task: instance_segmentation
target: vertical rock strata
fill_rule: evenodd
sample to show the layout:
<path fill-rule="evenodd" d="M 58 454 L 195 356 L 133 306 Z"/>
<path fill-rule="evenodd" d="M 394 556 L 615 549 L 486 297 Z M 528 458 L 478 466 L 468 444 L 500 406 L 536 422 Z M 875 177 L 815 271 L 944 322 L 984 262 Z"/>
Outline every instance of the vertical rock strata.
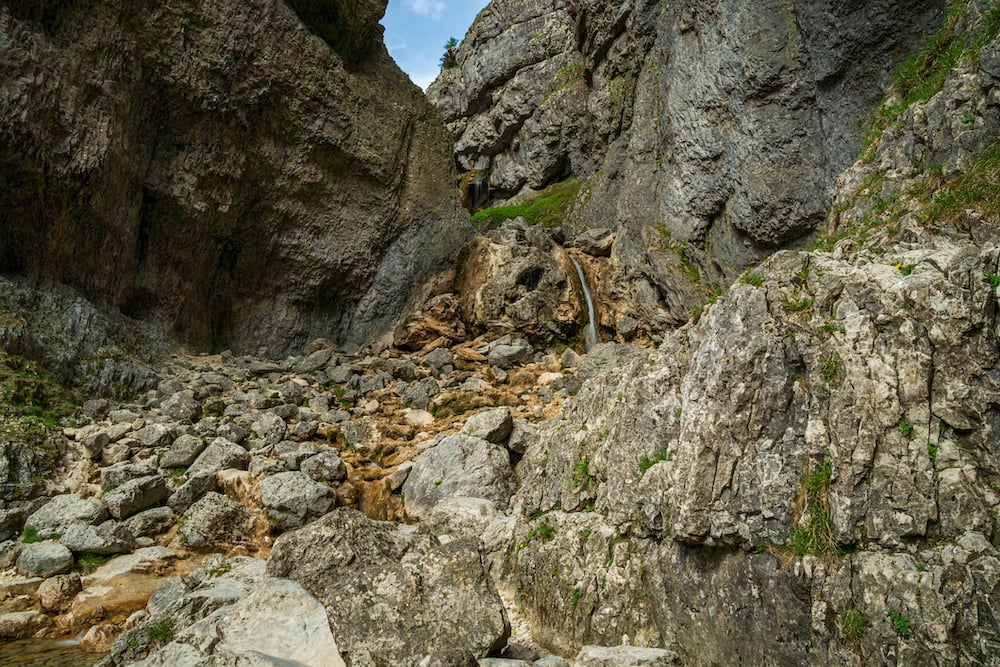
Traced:
<path fill-rule="evenodd" d="M 496 0 L 482 12 L 458 50 L 459 67 L 444 70 L 428 91 L 456 138 L 455 156 L 460 171 L 487 170 L 494 194 L 503 199 L 575 175 L 585 182 L 568 223 L 573 228 L 613 227 L 619 232 L 613 257 L 613 283 L 632 286 L 631 309 L 642 313 L 661 299 L 674 321 L 682 321 L 703 296 L 686 294 L 683 262 L 707 276 L 721 270 L 730 280 L 738 271 L 817 229 L 825 220 L 836 176 L 851 163 L 858 148 L 859 126 L 886 87 L 891 68 L 941 21 L 944 3 L 939 0 L 869 3 L 799 1 L 689 0 L 684 2 L 577 0 L 528 3 Z M 682 247 L 685 260 L 674 257 Z"/>
<path fill-rule="evenodd" d="M 97 2 L 0 2 L 0 205 L 5 215 L 0 244 L 0 270 L 72 284 L 91 298 L 138 318 L 155 320 L 190 345 L 286 352 L 319 335 L 363 341 L 387 331 L 416 295 L 421 280 L 451 260 L 468 224 L 452 192 L 447 139 L 435 112 L 389 58 L 380 39 L 384 1 L 332 2 L 136 2 L 108 0 Z"/>

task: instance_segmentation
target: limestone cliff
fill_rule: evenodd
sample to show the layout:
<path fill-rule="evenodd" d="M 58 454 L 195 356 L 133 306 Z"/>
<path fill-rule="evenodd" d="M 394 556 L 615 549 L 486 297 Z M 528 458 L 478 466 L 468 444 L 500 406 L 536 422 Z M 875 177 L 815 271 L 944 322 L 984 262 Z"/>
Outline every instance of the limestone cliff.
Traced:
<path fill-rule="evenodd" d="M 0 242 L 0 271 L 67 283 L 99 303 L 159 324 L 170 334 L 196 347 L 288 351 L 317 336 L 364 341 L 386 332 L 417 295 L 424 278 L 451 262 L 468 226 L 452 190 L 448 140 L 437 114 L 385 53 L 379 24 L 386 0 L 331 1 L 177 2 L 54 2 L 0 2 L 0 205 L 4 218 Z"/>
<path fill-rule="evenodd" d="M 815 231 L 825 220 L 837 175 L 850 164 L 859 147 L 857 129 L 886 87 L 891 68 L 940 22 L 945 3 L 940 0 L 849 3 L 807 0 L 759 3 L 742 0 L 689 0 L 684 2 L 577 0 L 521 1 L 495 0 L 482 12 L 457 51 L 458 67 L 444 70 L 429 90 L 454 135 L 458 169 L 486 171 L 495 197 L 506 198 L 575 175 L 585 182 L 568 223 L 576 234 L 583 228 L 612 227 L 619 233 L 608 274 L 625 304 L 620 308 L 648 322 L 683 322 L 692 310 L 745 267 Z M 699 290 L 684 286 L 685 270 L 699 281 Z"/>

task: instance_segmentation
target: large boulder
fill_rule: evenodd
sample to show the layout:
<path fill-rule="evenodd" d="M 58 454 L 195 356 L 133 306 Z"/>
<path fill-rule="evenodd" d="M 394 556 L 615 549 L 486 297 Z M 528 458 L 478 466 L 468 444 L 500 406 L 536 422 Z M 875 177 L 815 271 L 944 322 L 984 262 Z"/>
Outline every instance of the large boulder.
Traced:
<path fill-rule="evenodd" d="M 417 457 L 403 485 L 404 500 L 407 513 L 415 517 L 421 517 L 443 498 L 454 496 L 485 498 L 492 501 L 500 508 L 506 508 L 514 489 L 514 480 L 508 452 L 504 446 L 464 434 L 456 434 L 446 437 L 439 443 Z"/>
<path fill-rule="evenodd" d="M 423 286 L 424 278 L 448 264 L 470 227 L 452 187 L 450 145 L 438 115 L 389 57 L 379 38 L 384 0 L 263 4 L 188 0 L 156 6 L 103 0 L 97 4 L 53 3 L 4 5 L 0 15 L 1 134 L 7 138 L 0 153 L 0 173 L 12 186 L 0 194 L 0 207 L 9 212 L 0 244 L 0 271 L 23 271 L 73 285 L 89 296 L 134 316 L 151 320 L 195 345 L 289 351 L 322 334 L 364 340 L 389 329 Z M 91 96 L 92 86 L 114 93 Z"/>
<path fill-rule="evenodd" d="M 302 526 L 307 520 L 321 516 L 330 510 L 337 503 L 332 488 L 314 481 L 300 471 L 289 471 L 268 476 L 258 484 L 257 489 L 264 507 L 268 513 L 268 517 L 281 531 Z"/>
<path fill-rule="evenodd" d="M 21 550 L 16 563 L 17 571 L 24 576 L 31 577 L 47 577 L 68 572 L 73 564 L 73 557 L 71 551 L 61 544 L 47 543 L 29 544 Z"/>
<path fill-rule="evenodd" d="M 502 603 L 483 564 L 476 540 L 458 539 L 443 545 L 434 537 L 409 526 L 369 520 L 356 510 L 338 509 L 301 529 L 283 534 L 275 542 L 268 563 L 268 575 L 296 580 L 321 601 L 340 650 L 353 665 L 395 665 L 416 667 L 426 655 L 463 647 L 479 658 L 502 646 L 509 634 L 509 626 Z"/>
<path fill-rule="evenodd" d="M 543 228 L 530 226 L 520 219 L 506 222 L 499 228 L 470 240 L 462 250 L 455 282 L 459 294 L 462 317 L 475 331 L 515 331 L 536 340 L 567 339 L 578 329 L 582 298 L 575 271 L 568 256 Z"/>
<path fill-rule="evenodd" d="M 104 504 L 90 499 L 85 499 L 72 494 L 62 494 L 52 498 L 39 509 L 27 517 L 24 526 L 34 528 L 41 537 L 57 536 L 62 534 L 73 524 L 82 523 L 88 525 L 95 525 L 108 517 L 108 510 Z"/>
<path fill-rule="evenodd" d="M 193 624 L 175 633 L 171 642 L 135 665 L 145 667 L 169 667 L 200 664 L 297 665 L 346 667 L 322 605 L 299 584 L 285 579 L 266 579 L 248 594 L 233 604 L 219 609 Z"/>
<path fill-rule="evenodd" d="M 117 519 L 123 519 L 166 500 L 169 493 L 166 479 L 158 475 L 152 475 L 131 480 L 105 493 L 103 499 L 111 516 Z"/>
<path fill-rule="evenodd" d="M 248 540 L 251 520 L 250 514 L 244 506 L 219 493 L 209 492 L 188 508 L 180 519 L 177 537 L 180 542 L 192 548 L 206 548 L 215 546 L 220 543 L 236 543 Z"/>

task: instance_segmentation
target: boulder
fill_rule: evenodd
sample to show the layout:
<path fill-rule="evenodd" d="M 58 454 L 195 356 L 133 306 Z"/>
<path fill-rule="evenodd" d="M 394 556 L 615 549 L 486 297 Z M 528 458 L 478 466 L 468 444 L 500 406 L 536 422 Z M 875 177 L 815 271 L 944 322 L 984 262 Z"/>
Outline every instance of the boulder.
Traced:
<path fill-rule="evenodd" d="M 191 506 L 180 519 L 177 539 L 190 548 L 202 548 L 213 547 L 221 543 L 226 544 L 237 543 L 248 539 L 251 520 L 250 514 L 244 506 L 219 493 L 209 492 Z"/>
<path fill-rule="evenodd" d="M 141 537 L 152 537 L 167 531 L 175 522 L 176 516 L 174 510 L 170 507 L 155 507 L 137 513 L 125 520 L 121 523 L 122 529 L 134 539 Z"/>
<path fill-rule="evenodd" d="M 29 544 L 22 549 L 16 563 L 17 571 L 25 577 L 47 577 L 68 572 L 73 566 L 73 555 L 68 548 L 60 544 L 42 542 L 44 543 Z"/>
<path fill-rule="evenodd" d="M 72 573 L 68 574 L 50 577 L 40 584 L 37 592 L 39 603 L 44 610 L 49 612 L 63 610 L 82 589 L 80 574 Z"/>
<path fill-rule="evenodd" d="M 610 256 L 615 237 L 614 231 L 607 228 L 591 228 L 582 233 L 574 239 L 573 244 L 586 254 L 596 257 L 606 257 Z"/>
<path fill-rule="evenodd" d="M 416 458 L 403 486 L 406 511 L 413 517 L 424 516 L 440 499 L 451 496 L 460 496 L 489 499 L 501 508 L 506 508 L 515 487 L 509 456 L 505 448 L 481 439 L 462 434 L 456 434 L 443 438 L 440 443 L 421 454 Z"/>
<path fill-rule="evenodd" d="M 137 441 L 140 446 L 148 448 L 164 447 L 170 445 L 174 437 L 174 432 L 172 428 L 164 424 L 150 424 L 134 432 L 132 437 Z"/>
<path fill-rule="evenodd" d="M 326 514 L 336 503 L 335 495 L 330 487 L 314 481 L 300 471 L 289 471 L 275 474 L 264 478 L 257 487 L 263 505 L 267 511 L 269 520 L 273 522 L 280 531 L 302 526 L 307 520 Z"/>
<path fill-rule="evenodd" d="M 267 564 L 268 574 L 298 581 L 324 605 L 330 627 L 342 652 L 351 656 L 351 664 L 387 664 L 417 667 L 424 657 L 440 651 L 466 649 L 481 658 L 504 645 L 510 630 L 501 601 L 484 566 L 475 540 L 455 540 L 444 545 L 432 536 L 408 526 L 369 520 L 356 510 L 338 509 L 298 530 L 285 533 L 276 540 Z"/>
<path fill-rule="evenodd" d="M 488 359 L 490 365 L 504 370 L 508 370 L 517 365 L 525 364 L 531 360 L 533 354 L 533 350 L 530 344 L 526 341 L 522 339 L 518 339 L 509 344 L 496 344 L 492 346 L 489 352 Z"/>
<path fill-rule="evenodd" d="M 43 537 L 58 536 L 65 532 L 68 527 L 76 523 L 91 525 L 101 522 L 108 517 L 108 510 L 104 504 L 90 499 L 85 499 L 72 494 L 64 494 L 55 496 L 39 509 L 27 517 L 25 521 L 25 527 L 32 527 Z"/>
<path fill-rule="evenodd" d="M 136 513 L 166 500 L 169 492 L 166 478 L 158 475 L 153 475 L 131 480 L 104 494 L 103 498 L 111 515 L 117 519 L 126 518 Z"/>
<path fill-rule="evenodd" d="M 177 421 L 191 423 L 196 421 L 202 416 L 202 407 L 200 402 L 196 399 L 191 391 L 178 391 L 161 403 L 160 410 L 166 415 Z"/>
<path fill-rule="evenodd" d="M 206 494 L 217 489 L 216 475 L 214 471 L 191 476 L 171 494 L 167 502 L 170 509 L 177 513 L 184 513 L 193 504 Z"/>
<path fill-rule="evenodd" d="M 347 469 L 335 450 L 323 448 L 319 453 L 303 461 L 299 467 L 300 471 L 315 481 L 339 482 L 347 477 Z"/>
<path fill-rule="evenodd" d="M 156 469 L 151 465 L 147 463 L 139 463 L 131 461 L 121 461 L 101 469 L 101 485 L 102 489 L 109 490 L 120 486 L 132 480 L 156 474 Z"/>
<path fill-rule="evenodd" d="M 160 456 L 159 466 L 165 468 L 186 467 L 191 465 L 204 450 L 207 445 L 202 438 L 192 435 L 184 434 L 175 439 L 168 450 Z"/>
<path fill-rule="evenodd" d="M 170 667 L 189 664 L 290 665 L 305 665 L 345 667 L 322 605 L 299 584 L 285 579 L 268 579 L 253 588 L 251 592 L 230 606 L 218 610 L 175 634 L 174 640 L 137 664 L 146 667 Z"/>
<path fill-rule="evenodd" d="M 513 421 L 509 407 L 500 407 L 482 410 L 469 417 L 460 432 L 471 437 L 479 438 L 497 444 L 503 444 L 511 434 L 513 427 Z"/>
<path fill-rule="evenodd" d="M 605 647 L 588 645 L 582 647 L 574 663 L 578 667 L 668 667 L 681 664 L 677 655 L 671 651 L 665 649 L 624 646 Z"/>
<path fill-rule="evenodd" d="M 242 446 L 223 438 L 216 438 L 193 462 L 186 472 L 189 479 L 207 473 L 214 473 L 227 468 L 236 468 L 242 470 L 246 469 L 250 459 L 250 454 Z"/>
<path fill-rule="evenodd" d="M 0 614 L 0 641 L 6 641 L 30 638 L 38 632 L 51 624 L 49 617 L 38 611 L 20 611 Z"/>
<path fill-rule="evenodd" d="M 82 524 L 70 525 L 59 539 L 60 543 L 75 553 L 87 552 L 102 555 L 118 554 L 127 552 L 131 549 L 133 538 L 131 533 L 123 528 L 118 522 L 109 520 L 97 526 Z"/>

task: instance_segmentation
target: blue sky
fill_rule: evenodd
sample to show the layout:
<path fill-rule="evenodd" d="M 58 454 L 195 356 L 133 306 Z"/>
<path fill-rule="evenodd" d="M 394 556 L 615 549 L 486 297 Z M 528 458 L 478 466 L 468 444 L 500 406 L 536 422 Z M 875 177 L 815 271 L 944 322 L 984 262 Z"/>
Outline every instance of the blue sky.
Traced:
<path fill-rule="evenodd" d="M 444 50 L 444 44 L 452 36 L 461 41 L 478 12 L 488 4 L 488 0 L 389 0 L 385 16 L 381 22 L 384 27 L 384 41 L 390 54 L 399 66 L 420 88 L 426 88 L 440 72 L 439 62 Z"/>

